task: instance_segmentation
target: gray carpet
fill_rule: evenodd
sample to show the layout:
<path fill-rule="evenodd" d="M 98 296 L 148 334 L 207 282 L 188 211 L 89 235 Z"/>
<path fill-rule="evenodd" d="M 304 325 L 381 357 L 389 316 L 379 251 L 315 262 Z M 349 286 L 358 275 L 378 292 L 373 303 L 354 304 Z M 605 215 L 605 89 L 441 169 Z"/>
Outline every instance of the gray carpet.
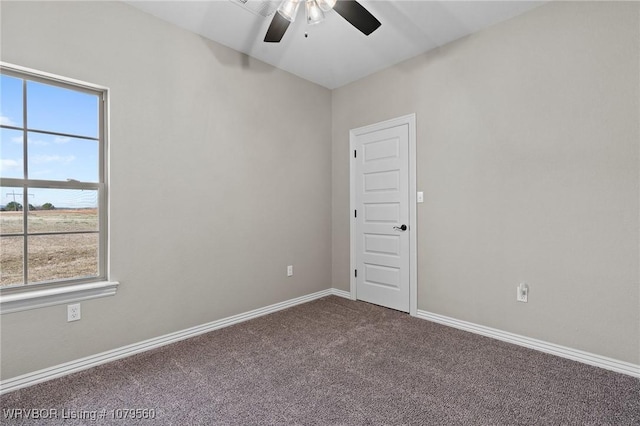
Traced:
<path fill-rule="evenodd" d="M 246 425 L 264 424 L 339 425 L 430 424 L 488 425 L 545 424 L 640 425 L 640 380 L 432 323 L 381 307 L 331 296 L 273 314 L 5 395 L 0 400 L 2 409 L 20 408 L 57 409 L 58 420 L 1 421 L 8 424 L 195 424 Z M 155 420 L 112 420 L 111 410 L 123 408 L 156 409 Z M 106 418 L 95 421 L 59 417 L 85 412 L 106 410 Z"/>

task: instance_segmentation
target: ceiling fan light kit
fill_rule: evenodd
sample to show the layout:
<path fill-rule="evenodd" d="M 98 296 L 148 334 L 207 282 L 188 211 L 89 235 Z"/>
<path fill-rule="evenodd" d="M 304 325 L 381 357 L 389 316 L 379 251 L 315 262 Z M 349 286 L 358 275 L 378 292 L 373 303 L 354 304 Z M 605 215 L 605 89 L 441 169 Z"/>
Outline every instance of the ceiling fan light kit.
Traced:
<path fill-rule="evenodd" d="M 334 6 L 336 2 L 336 0 L 316 0 L 316 2 L 322 11 L 327 12 L 333 9 Z"/>
<path fill-rule="evenodd" d="M 300 0 L 284 0 L 280 5 L 277 11 L 280 15 L 290 22 L 294 22 L 300 4 Z"/>
<path fill-rule="evenodd" d="M 294 22 L 301 2 L 305 1 L 306 19 L 308 24 L 316 24 L 320 22 L 324 19 L 324 12 L 335 11 L 357 29 L 368 36 L 382 24 L 356 0 L 283 0 L 275 13 L 264 39 L 265 42 L 277 43 L 280 42 L 290 24 Z"/>
<path fill-rule="evenodd" d="M 306 15 L 308 24 L 316 24 L 324 20 L 324 14 L 323 12 L 315 0 L 306 0 Z"/>

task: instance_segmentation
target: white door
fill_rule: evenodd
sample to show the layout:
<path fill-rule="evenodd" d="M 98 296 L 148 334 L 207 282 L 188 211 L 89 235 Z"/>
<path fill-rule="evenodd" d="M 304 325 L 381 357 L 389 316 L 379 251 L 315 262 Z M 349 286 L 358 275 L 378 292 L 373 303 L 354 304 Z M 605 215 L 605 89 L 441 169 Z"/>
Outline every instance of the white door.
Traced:
<path fill-rule="evenodd" d="M 352 140 L 354 151 L 354 169 L 355 213 L 354 211 L 356 269 L 355 274 L 357 299 L 406 312 L 410 311 L 410 233 L 414 230 L 410 229 L 409 164 L 409 125 L 405 123 L 372 131 L 355 134 Z"/>

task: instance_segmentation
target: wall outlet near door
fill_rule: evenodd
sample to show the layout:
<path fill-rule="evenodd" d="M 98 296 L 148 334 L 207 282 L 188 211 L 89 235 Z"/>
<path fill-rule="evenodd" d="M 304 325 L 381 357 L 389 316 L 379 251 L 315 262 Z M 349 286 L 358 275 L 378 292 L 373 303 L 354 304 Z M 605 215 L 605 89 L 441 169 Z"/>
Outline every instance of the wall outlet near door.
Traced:
<path fill-rule="evenodd" d="M 528 301 L 528 294 L 529 288 L 527 284 L 523 282 L 518 285 L 517 290 L 517 301 L 520 302 L 527 303 Z"/>
<path fill-rule="evenodd" d="M 289 277 L 293 276 L 293 265 L 288 265 L 287 268 L 287 277 Z"/>
<path fill-rule="evenodd" d="M 77 321 L 81 319 L 81 307 L 80 303 L 75 303 L 77 304 L 73 304 L 67 305 L 67 320 L 68 322 Z"/>

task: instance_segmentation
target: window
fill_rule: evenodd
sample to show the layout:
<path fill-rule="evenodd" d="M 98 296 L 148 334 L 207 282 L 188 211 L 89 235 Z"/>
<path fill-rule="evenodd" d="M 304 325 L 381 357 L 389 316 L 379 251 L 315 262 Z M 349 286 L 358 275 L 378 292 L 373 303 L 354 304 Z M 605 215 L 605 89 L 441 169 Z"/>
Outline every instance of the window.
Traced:
<path fill-rule="evenodd" d="M 3 297 L 13 289 L 25 289 L 62 288 L 62 292 L 68 292 L 68 286 L 107 281 L 107 273 L 106 118 L 106 91 L 102 88 L 3 64 L 0 70 L 0 285 Z"/>

